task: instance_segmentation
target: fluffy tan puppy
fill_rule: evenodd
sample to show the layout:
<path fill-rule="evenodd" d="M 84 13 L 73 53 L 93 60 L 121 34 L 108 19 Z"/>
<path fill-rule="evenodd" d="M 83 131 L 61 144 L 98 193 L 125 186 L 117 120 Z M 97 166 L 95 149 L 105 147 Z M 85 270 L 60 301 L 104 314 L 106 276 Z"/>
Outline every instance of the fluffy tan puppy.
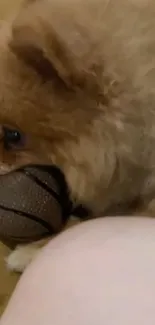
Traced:
<path fill-rule="evenodd" d="M 155 57 L 155 5 L 154 0 L 35 0 L 26 2 L 13 21 L 1 27 L 0 32 L 0 123 L 1 127 L 0 160 L 0 172 L 3 173 L 23 165 L 31 163 L 48 164 L 55 164 L 60 167 L 64 174 L 69 187 L 72 200 L 83 204 L 91 210 L 94 216 L 101 216 L 121 212 L 125 214 L 134 213 L 145 213 L 155 216 Z M 7 261 L 10 268 L 22 271 L 36 253 L 43 242 L 23 247 L 18 247 L 10 256 Z"/>

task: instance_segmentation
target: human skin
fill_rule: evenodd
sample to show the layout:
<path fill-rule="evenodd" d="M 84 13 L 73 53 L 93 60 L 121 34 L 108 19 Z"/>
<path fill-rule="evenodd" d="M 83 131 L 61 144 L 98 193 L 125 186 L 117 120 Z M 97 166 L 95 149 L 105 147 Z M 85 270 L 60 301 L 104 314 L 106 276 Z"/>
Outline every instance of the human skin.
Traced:
<path fill-rule="evenodd" d="M 0 325 L 95 325 L 155 325 L 155 226 L 155 220 L 147 218 L 119 217 L 117 218 L 110 218 L 98 219 L 81 224 L 66 231 L 50 242 L 42 251 L 35 260 L 24 273 L 1 320 Z"/>

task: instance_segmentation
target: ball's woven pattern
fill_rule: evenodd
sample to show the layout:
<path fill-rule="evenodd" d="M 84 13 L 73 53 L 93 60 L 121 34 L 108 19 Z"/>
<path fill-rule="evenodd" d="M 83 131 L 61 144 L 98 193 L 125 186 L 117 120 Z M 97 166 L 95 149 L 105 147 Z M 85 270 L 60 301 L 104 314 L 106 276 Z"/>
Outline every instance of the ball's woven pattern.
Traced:
<path fill-rule="evenodd" d="M 9 246 L 13 247 L 20 243 L 28 243 L 45 237 L 60 231 L 67 217 L 67 211 L 62 210 L 62 203 L 60 199 L 60 189 L 57 180 L 49 170 L 43 168 L 31 166 L 0 177 L 0 240 Z M 67 201 L 67 200 L 64 196 L 64 200 Z"/>

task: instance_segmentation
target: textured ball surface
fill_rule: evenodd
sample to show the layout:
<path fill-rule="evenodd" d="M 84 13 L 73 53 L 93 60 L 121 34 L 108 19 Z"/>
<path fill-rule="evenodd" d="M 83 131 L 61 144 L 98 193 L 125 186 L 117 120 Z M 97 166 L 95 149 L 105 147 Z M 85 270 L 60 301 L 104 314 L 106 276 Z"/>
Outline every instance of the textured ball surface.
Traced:
<path fill-rule="evenodd" d="M 41 239 L 49 235 L 51 235 L 61 230 L 64 223 L 64 219 L 62 211 L 62 207 L 58 199 L 59 197 L 59 186 L 56 180 L 50 172 L 44 169 L 37 167 L 28 167 L 16 171 L 7 175 L 1 176 L 0 187 L 0 240 L 8 246 L 13 247 L 20 243 L 27 243 Z"/>

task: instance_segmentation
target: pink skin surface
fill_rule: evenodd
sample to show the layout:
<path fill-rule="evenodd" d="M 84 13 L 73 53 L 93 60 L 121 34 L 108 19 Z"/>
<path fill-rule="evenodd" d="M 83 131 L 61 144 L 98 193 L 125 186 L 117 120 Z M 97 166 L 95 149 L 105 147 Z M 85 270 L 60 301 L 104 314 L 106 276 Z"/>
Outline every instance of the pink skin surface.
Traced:
<path fill-rule="evenodd" d="M 107 218 L 90 221 L 74 227 L 63 233 L 49 243 L 30 266 L 21 278 L 6 310 L 0 321 L 0 325 L 132 325 L 155 325 L 155 219 L 143 218 L 117 218 Z"/>

